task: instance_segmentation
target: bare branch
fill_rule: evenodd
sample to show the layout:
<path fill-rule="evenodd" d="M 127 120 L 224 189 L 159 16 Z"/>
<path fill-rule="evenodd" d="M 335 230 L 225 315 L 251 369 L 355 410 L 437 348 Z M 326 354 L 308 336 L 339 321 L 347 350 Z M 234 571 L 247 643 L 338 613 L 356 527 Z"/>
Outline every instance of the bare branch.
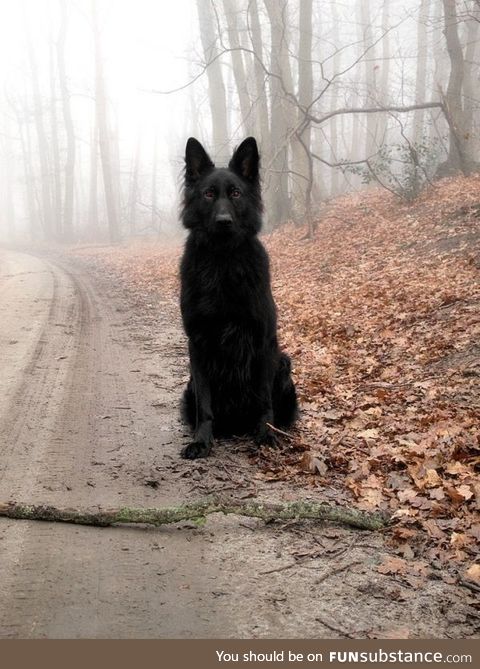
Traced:
<path fill-rule="evenodd" d="M 399 106 L 394 105 L 373 107 L 366 107 L 342 108 L 328 113 L 320 117 L 316 117 L 308 114 L 308 118 L 314 123 L 321 124 L 333 117 L 341 114 L 368 113 L 396 112 L 401 113 L 407 113 L 419 109 L 424 109 L 437 108 L 444 111 L 444 104 L 441 102 L 426 102 L 418 104 Z"/>

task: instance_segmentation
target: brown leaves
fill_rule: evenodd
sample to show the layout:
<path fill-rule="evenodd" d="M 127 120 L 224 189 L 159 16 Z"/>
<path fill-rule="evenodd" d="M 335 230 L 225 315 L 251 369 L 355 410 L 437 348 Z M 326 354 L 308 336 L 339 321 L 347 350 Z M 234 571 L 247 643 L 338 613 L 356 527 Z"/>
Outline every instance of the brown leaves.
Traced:
<path fill-rule="evenodd" d="M 361 508 L 386 507 L 405 523 L 420 523 L 430 539 L 456 558 L 474 551 L 473 544 L 459 540 L 474 525 L 476 505 L 480 505 L 480 486 L 476 487 L 475 463 L 480 463 L 478 402 L 474 376 L 465 375 L 464 369 L 477 369 L 479 358 L 475 340 L 479 333 L 475 318 L 480 294 L 468 256 L 468 244 L 459 251 L 453 238 L 471 233 L 471 218 L 455 215 L 455 229 L 445 224 L 465 202 L 479 202 L 480 177 L 450 179 L 424 193 L 414 205 L 403 205 L 378 192 L 338 198 L 329 208 L 329 215 L 318 223 L 317 238 L 311 242 L 299 241 L 304 233 L 292 227 L 276 231 L 267 242 L 274 270 L 274 289 L 280 312 L 281 340 L 286 349 L 302 351 L 293 361 L 300 394 L 317 412 L 310 410 L 301 426 L 302 434 L 312 444 L 321 443 L 323 456 L 329 462 L 328 483 L 347 489 Z M 326 474 L 313 472 L 323 482 Z M 444 242 L 451 235 L 453 244 Z M 354 225 L 341 222 L 355 220 Z"/>

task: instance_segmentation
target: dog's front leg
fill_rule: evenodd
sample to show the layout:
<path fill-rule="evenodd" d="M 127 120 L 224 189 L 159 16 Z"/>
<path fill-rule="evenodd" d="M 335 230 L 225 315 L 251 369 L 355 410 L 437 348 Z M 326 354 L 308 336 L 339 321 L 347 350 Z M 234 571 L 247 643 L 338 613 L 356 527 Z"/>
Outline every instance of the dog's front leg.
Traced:
<path fill-rule="evenodd" d="M 190 348 L 190 355 L 191 371 L 193 382 L 196 407 L 196 426 L 194 436 L 194 440 L 181 450 L 181 454 L 184 459 L 196 459 L 208 456 L 211 450 L 213 439 L 213 415 L 211 405 L 211 393 L 209 380 L 199 364 L 192 346 Z"/>

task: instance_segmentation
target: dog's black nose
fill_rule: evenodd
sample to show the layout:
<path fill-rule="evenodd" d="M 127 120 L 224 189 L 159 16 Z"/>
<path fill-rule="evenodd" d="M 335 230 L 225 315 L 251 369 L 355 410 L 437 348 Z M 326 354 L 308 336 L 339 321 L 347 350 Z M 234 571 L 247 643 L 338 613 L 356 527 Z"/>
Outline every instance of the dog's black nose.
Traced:
<path fill-rule="evenodd" d="M 232 219 L 231 215 L 227 214 L 219 214 L 221 215 L 217 215 L 215 220 L 217 224 L 226 224 L 228 225 L 233 223 L 233 219 Z"/>

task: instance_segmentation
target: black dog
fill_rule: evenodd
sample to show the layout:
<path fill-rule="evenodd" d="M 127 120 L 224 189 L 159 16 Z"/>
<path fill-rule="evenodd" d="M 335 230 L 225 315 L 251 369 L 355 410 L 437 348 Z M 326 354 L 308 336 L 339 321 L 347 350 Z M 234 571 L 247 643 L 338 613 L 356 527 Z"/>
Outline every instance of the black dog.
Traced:
<path fill-rule="evenodd" d="M 188 337 L 191 376 L 183 397 L 183 417 L 195 430 L 193 441 L 182 450 L 182 457 L 192 459 L 208 456 L 214 436 L 253 434 L 257 443 L 275 443 L 275 434 L 266 423 L 288 428 L 297 416 L 296 392 L 290 373 L 290 358 L 279 350 L 276 329 L 276 310 L 271 291 L 268 256 L 256 233 L 260 232 L 262 208 L 259 177 L 259 156 L 255 138 L 246 138 L 234 153 L 227 168 L 216 168 L 201 144 L 191 137 L 186 146 L 183 223 L 189 232 L 181 264 L 181 311 L 185 330 Z"/>

